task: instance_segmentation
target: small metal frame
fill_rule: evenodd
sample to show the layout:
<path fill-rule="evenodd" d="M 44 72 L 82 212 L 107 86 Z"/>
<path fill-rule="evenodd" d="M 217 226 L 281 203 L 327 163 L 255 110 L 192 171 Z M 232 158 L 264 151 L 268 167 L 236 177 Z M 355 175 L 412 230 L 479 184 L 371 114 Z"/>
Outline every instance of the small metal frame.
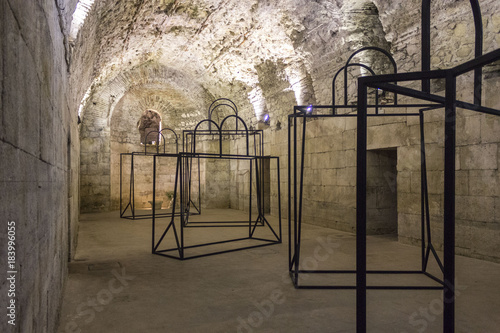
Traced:
<path fill-rule="evenodd" d="M 274 156 L 264 156 L 262 147 L 263 135 L 261 131 L 249 131 L 244 121 L 236 115 L 230 115 L 222 120 L 220 126 L 211 119 L 206 119 L 198 123 L 193 131 L 184 131 L 183 147 L 189 147 L 185 152 L 178 154 L 174 198 L 174 211 L 166 227 L 158 238 L 155 231 L 159 228 L 159 220 L 163 216 L 156 216 L 153 212 L 152 253 L 181 260 L 189 259 L 265 246 L 281 243 L 282 236 L 281 229 L 281 215 L 279 158 Z M 250 185 L 249 190 L 249 213 L 248 220 L 242 221 L 190 221 L 193 202 L 191 195 L 191 175 L 193 171 L 192 164 L 193 159 L 199 160 L 207 159 L 249 161 L 249 182 L 256 185 L 255 194 Z M 262 165 L 263 160 L 276 161 L 278 205 L 278 219 L 277 226 L 273 226 L 266 217 L 263 200 L 263 170 Z M 190 228 L 229 228 L 241 228 L 244 234 L 235 238 L 192 245 L 185 245 L 185 233 Z M 246 154 L 225 154 L 222 150 L 222 140 L 224 136 L 239 137 L 244 136 L 246 143 Z M 219 143 L 219 153 L 196 152 L 196 141 L 207 136 L 216 137 Z M 185 252 L 191 249 L 200 248 L 241 241 L 243 245 L 232 248 L 212 251 L 208 250 L 201 253 L 189 254 Z M 224 124 L 232 117 L 243 124 L 244 130 L 232 129 L 224 129 Z M 249 151 L 250 136 L 254 136 L 254 143 L 259 142 L 260 151 L 254 144 L 254 154 Z M 154 160 L 175 157 L 168 154 L 155 154 Z M 259 237 L 256 232 L 263 228 L 269 233 L 267 237 Z M 199 128 L 206 122 L 217 129 L 203 130 Z M 257 216 L 252 216 L 252 200 L 256 200 Z M 153 173 L 153 187 L 157 184 L 156 169 Z M 177 213 L 177 199 L 180 203 Z M 169 235 L 171 244 L 167 244 Z"/>
<path fill-rule="evenodd" d="M 174 137 L 175 151 L 178 155 L 179 149 L 178 136 L 174 130 L 169 128 L 164 128 L 160 131 L 151 131 L 146 134 L 146 139 L 153 135 L 157 137 L 161 136 L 163 143 L 156 145 L 156 153 L 147 151 L 147 145 L 144 145 L 144 151 L 139 152 L 123 153 L 120 154 L 120 217 L 122 218 L 135 220 L 138 219 L 147 219 L 152 217 L 152 213 L 138 214 L 136 213 L 135 200 L 135 160 L 139 158 L 145 158 L 153 160 L 153 155 L 160 153 L 160 146 L 163 146 L 163 154 L 166 154 L 166 141 L 164 133 L 169 132 L 173 133 Z M 124 204 L 123 189 L 124 185 L 123 170 L 128 158 L 130 159 L 130 167 L 129 190 L 128 201 Z M 171 212 L 165 212 L 156 215 L 167 217 L 171 215 Z"/>
<path fill-rule="evenodd" d="M 200 158 L 197 157 L 196 150 L 196 142 L 203 138 L 210 138 L 217 137 L 219 144 L 219 151 L 222 152 L 222 141 L 226 138 L 230 138 L 245 137 L 246 143 L 246 150 L 244 156 L 264 156 L 264 139 L 262 130 L 249 130 L 246 125 L 240 117 L 236 115 L 230 115 L 223 119 L 220 128 L 217 123 L 209 119 L 199 122 L 194 130 L 183 130 L 183 151 L 194 155 L 186 164 L 183 169 L 185 173 L 184 178 L 187 187 L 185 193 L 187 193 L 186 202 L 189 202 L 188 207 L 190 211 L 193 207 L 200 215 L 202 211 L 201 202 L 201 192 L 198 181 L 198 192 L 197 201 L 193 198 L 192 191 L 192 185 L 193 159 L 196 159 L 198 167 L 198 180 L 200 177 Z M 235 129 L 225 129 L 224 125 L 226 121 L 233 118 L 236 118 Z M 244 126 L 244 130 L 238 130 L 237 127 L 238 122 L 242 122 Z M 203 123 L 208 123 L 209 129 L 205 130 L 200 128 Z M 264 178 L 264 169 L 260 168 L 261 178 L 262 182 Z M 233 221 L 233 223 L 247 223 L 247 221 Z M 262 210 L 265 210 L 264 201 L 262 201 Z M 218 130 L 211 130 L 212 126 Z"/>

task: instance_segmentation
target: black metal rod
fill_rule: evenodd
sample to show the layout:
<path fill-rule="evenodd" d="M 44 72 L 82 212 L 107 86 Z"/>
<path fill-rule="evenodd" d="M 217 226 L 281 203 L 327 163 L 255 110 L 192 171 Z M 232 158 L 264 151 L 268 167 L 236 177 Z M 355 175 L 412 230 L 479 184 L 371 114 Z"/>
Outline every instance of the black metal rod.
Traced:
<path fill-rule="evenodd" d="M 456 133 L 456 109 L 455 105 L 456 95 L 456 77 L 450 74 L 446 78 L 446 86 L 445 90 L 446 102 L 445 116 L 444 167 L 445 172 L 444 179 L 444 234 L 443 238 L 444 258 L 444 280 L 447 287 L 444 291 L 443 299 L 444 307 L 444 317 L 443 322 L 444 332 L 454 332 L 455 300 L 455 202 L 455 165 Z"/>
<path fill-rule="evenodd" d="M 298 218 L 297 213 L 298 205 L 297 198 L 298 194 L 297 193 L 297 138 L 297 118 L 294 118 L 294 122 L 293 126 L 294 132 L 294 149 L 293 156 L 294 170 L 293 175 L 294 197 L 294 227 L 294 265 L 295 269 L 294 276 L 295 281 L 298 281 L 298 276 L 299 262 L 297 256 L 298 256 L 297 243 L 298 245 L 297 222 Z"/>
<path fill-rule="evenodd" d="M 282 237 L 282 224 L 281 217 L 282 219 L 281 206 L 281 194 L 280 175 L 280 167 L 279 158 L 277 158 L 277 185 L 278 209 L 278 215 L 279 223 L 278 221 L 279 227 L 279 237 L 281 243 Z"/>
<path fill-rule="evenodd" d="M 361 52 L 368 50 L 371 50 L 379 52 L 385 55 L 390 61 L 393 66 L 393 69 L 394 73 L 397 73 L 397 65 L 394 59 L 391 54 L 387 51 L 379 47 L 373 46 L 366 46 L 368 47 L 363 47 L 352 53 L 349 57 L 346 62 L 346 68 L 350 65 L 350 61 L 352 60 L 354 56 Z M 348 104 L 347 97 L 347 70 L 344 70 L 344 104 L 346 105 Z M 395 104 L 397 104 L 397 96 L 395 96 Z"/>
<path fill-rule="evenodd" d="M 420 126 L 420 138 L 421 168 L 420 166 L 421 172 L 421 264 L 422 270 L 424 273 L 426 269 L 425 244 L 425 193 L 424 177 L 426 173 L 425 152 L 424 115 L 423 111 L 420 111 L 420 116 L 419 120 Z"/>
<path fill-rule="evenodd" d="M 225 117 L 222 121 L 220 125 L 220 130 L 222 135 L 222 130 L 223 126 L 227 119 L 232 118 L 232 117 L 236 118 L 236 131 L 238 131 L 237 128 L 238 120 L 241 121 L 244 127 L 243 133 L 245 134 L 246 144 L 246 155 L 250 155 L 249 152 L 249 132 L 248 128 L 246 124 L 242 118 L 236 115 L 232 115 Z M 221 146 L 220 151 L 222 155 L 222 139 L 221 141 Z"/>
<path fill-rule="evenodd" d="M 430 221 L 430 210 L 429 203 L 428 182 L 427 176 L 426 155 L 425 144 L 424 123 L 424 119 L 423 112 L 421 112 L 421 119 L 420 117 L 421 125 L 421 173 L 422 207 L 422 242 L 423 250 L 425 247 L 425 237 L 427 237 L 427 252 L 425 255 L 423 252 L 422 270 L 425 272 L 427 268 L 430 250 L 433 249 L 432 242 L 432 233 Z M 434 250 L 433 254 L 435 258 L 440 266 L 442 265 Z"/>
<path fill-rule="evenodd" d="M 262 204 L 262 186 L 261 188 L 262 182 L 262 170 L 259 166 L 259 163 L 263 162 L 262 161 L 261 159 L 255 159 L 255 174 L 256 194 L 256 202 L 257 206 L 258 216 L 259 218 L 262 214 L 263 207 Z"/>
<path fill-rule="evenodd" d="M 152 221 L 152 253 L 156 252 L 155 251 L 155 227 L 156 219 L 154 207 L 155 198 L 156 180 L 156 160 L 157 156 L 154 156 L 153 159 L 153 202 Z"/>
<path fill-rule="evenodd" d="M 444 272 L 444 266 L 441 261 L 432 243 L 428 243 L 430 244 L 428 246 L 434 257 L 435 258 L 438 265 L 442 272 Z"/>
<path fill-rule="evenodd" d="M 131 205 L 132 217 L 135 218 L 135 182 L 134 175 L 135 171 L 134 166 L 134 156 L 132 153 L 131 160 L 131 174 L 130 178 L 131 194 Z"/>
<path fill-rule="evenodd" d="M 430 71 L 431 60 L 430 49 L 430 29 L 431 13 L 430 6 L 431 0 L 422 0 L 421 21 L 421 72 Z M 421 81 L 422 87 L 422 91 L 425 92 L 430 93 L 430 79 L 426 78 Z"/>
<path fill-rule="evenodd" d="M 154 238 L 155 236 L 155 222 L 153 222 L 153 253 L 159 252 L 157 250 L 164 238 L 167 234 L 171 227 L 175 224 L 171 221 L 160 237 L 157 243 Z M 178 250 L 178 247 L 177 248 Z"/>
<path fill-rule="evenodd" d="M 257 215 L 257 219 L 251 228 L 250 237 L 253 237 L 253 235 L 257 226 L 257 221 L 260 219 L 261 215 L 260 196 L 260 185 L 259 170 L 258 161 L 256 158 L 255 163 L 255 177 L 256 193 L 256 197 Z M 252 224 L 251 217 L 250 215 L 249 222 L 249 226 L 251 226 Z M 250 188 L 251 186 L 250 192 L 252 188 L 252 181 L 250 181 Z M 251 166 L 253 164 L 251 160 L 250 162 Z M 250 201 L 252 196 L 250 193 Z M 252 208 L 253 207 L 250 207 L 250 212 Z"/>
<path fill-rule="evenodd" d="M 197 244 L 186 246 L 185 245 L 185 249 L 190 249 L 203 247 L 208 246 L 223 244 L 242 241 L 247 240 L 257 240 L 262 241 L 267 243 L 276 244 L 277 242 L 273 240 L 258 238 L 241 237 L 241 238 L 232 239 L 219 241 L 216 241 L 208 243 Z M 158 253 L 165 252 L 174 251 L 178 249 L 176 248 L 169 248 L 171 249 L 160 250 L 156 252 L 160 252 Z M 220 252 L 217 253 L 224 253 L 228 250 L 224 250 Z M 261 246 L 261 244 L 260 244 L 256 246 Z M 263 244 L 266 245 L 271 245 L 269 244 Z M 237 250 L 241 249 L 242 248 L 238 248 Z"/>
<path fill-rule="evenodd" d="M 120 208 L 120 217 L 124 216 L 123 215 L 122 210 L 122 175 L 123 177 L 122 172 L 123 154 L 120 154 L 120 170 L 119 168 L 120 175 L 120 197 L 119 195 L 120 204 L 119 202 Z"/>
<path fill-rule="evenodd" d="M 249 237 L 253 236 L 252 235 L 251 220 L 252 222 L 252 196 L 253 174 L 252 161 L 250 161 L 249 184 Z"/>
<path fill-rule="evenodd" d="M 299 191 L 298 221 L 297 232 L 297 239 L 296 262 L 296 266 L 298 270 L 300 263 L 301 240 L 302 230 L 302 219 L 303 213 L 302 209 L 303 207 L 303 190 L 305 163 L 304 164 L 305 159 L 305 155 L 306 129 L 307 119 L 305 116 L 302 120 L 302 135 L 301 140 L 302 138 L 300 161 L 300 168 Z M 297 283 L 298 281 L 298 275 L 297 277 Z"/>
<path fill-rule="evenodd" d="M 221 106 L 227 106 L 232 109 L 235 114 L 238 115 L 238 112 L 236 104 L 231 100 L 227 98 L 219 98 L 212 102 L 208 109 L 208 118 L 210 121 L 212 117 L 212 113 L 216 110 L 215 109 Z M 211 130 L 211 121 L 209 124 L 209 130 Z M 227 104 L 223 102 L 228 102 L 231 104 Z M 217 103 L 222 103 L 217 105 L 216 106 Z M 237 129 L 237 124 L 236 127 Z"/>
<path fill-rule="evenodd" d="M 475 56 L 476 58 L 481 56 L 483 51 L 483 28 L 481 11 L 480 6 L 478 0 L 470 0 L 470 2 L 473 14 L 475 30 Z M 474 69 L 474 104 L 481 105 L 482 89 L 482 67 L 478 67 Z"/>
<path fill-rule="evenodd" d="M 347 105 L 303 105 L 295 106 L 295 110 L 300 111 L 288 116 L 295 117 L 303 117 L 306 112 L 308 108 L 313 107 L 313 109 L 330 109 L 334 108 L 343 109 L 357 109 L 358 106 L 355 104 L 351 104 Z M 378 105 L 378 106 L 386 108 L 419 108 L 432 107 L 434 104 L 424 103 L 406 103 L 404 104 L 390 104 Z M 324 114 L 322 116 L 338 116 L 336 117 L 352 116 L 352 114 Z M 376 104 L 367 104 L 368 109 L 377 107 Z M 372 87 L 377 87 L 375 82 L 378 81 L 372 81 L 371 84 Z M 320 116 L 322 115 L 315 113 L 314 117 Z M 437 104 L 436 107 L 442 107 L 442 104 Z M 418 113 L 413 114 L 418 116 Z"/>
<path fill-rule="evenodd" d="M 383 89 L 388 91 L 401 93 L 401 94 L 426 100 L 433 102 L 440 103 L 444 104 L 445 100 L 442 96 L 424 93 L 417 90 L 384 83 L 374 84 L 376 83 L 372 83 L 368 86 L 378 86 Z M 456 106 L 474 111 L 495 115 L 500 115 L 500 111 L 496 109 L 481 106 L 457 100 L 455 102 Z"/>
<path fill-rule="evenodd" d="M 367 192 L 367 87 L 364 82 L 365 77 L 358 78 L 358 94 L 357 127 L 357 159 L 356 182 L 356 316 L 357 320 L 356 333 L 366 333 L 367 328 L 366 321 L 366 238 L 366 212 L 367 204 L 366 200 Z"/>
<path fill-rule="evenodd" d="M 201 202 L 201 173 L 200 158 L 198 158 L 198 194 L 198 212 L 201 214 L 202 207 Z"/>
<path fill-rule="evenodd" d="M 287 217 L 288 221 L 288 255 L 289 273 L 292 268 L 292 241 L 291 236 L 292 232 L 291 223 L 291 204 L 292 200 L 291 195 L 292 197 L 291 186 L 291 169 L 292 171 L 291 162 L 291 157 L 292 153 L 291 148 L 291 125 L 292 119 L 290 115 L 288 118 L 288 129 L 287 127 L 288 135 L 288 145 L 287 164 L 288 168 L 287 169 L 288 183 L 287 181 L 288 197 L 288 213 Z"/>

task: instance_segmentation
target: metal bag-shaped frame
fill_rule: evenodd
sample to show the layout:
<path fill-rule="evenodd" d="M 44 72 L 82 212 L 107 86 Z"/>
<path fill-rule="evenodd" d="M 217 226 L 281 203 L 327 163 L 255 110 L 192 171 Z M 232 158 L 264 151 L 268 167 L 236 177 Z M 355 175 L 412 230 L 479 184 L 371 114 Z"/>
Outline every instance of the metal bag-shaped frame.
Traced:
<path fill-rule="evenodd" d="M 179 195 L 174 197 L 174 212 L 168 224 L 159 237 L 155 234 L 157 227 L 157 218 L 153 212 L 152 253 L 181 260 L 195 258 L 281 243 L 281 213 L 279 163 L 279 158 L 272 156 L 264 156 L 261 148 L 258 154 L 256 146 L 252 154 L 249 147 L 249 139 L 252 135 L 256 143 L 262 144 L 262 132 L 249 130 L 243 120 L 238 115 L 230 115 L 222 120 L 220 125 L 210 119 L 206 119 L 198 123 L 193 131 L 184 131 L 184 147 L 189 147 L 188 151 L 180 153 L 177 159 L 177 167 L 175 184 L 176 192 L 179 191 Z M 250 163 L 249 171 L 250 185 L 255 181 L 256 191 L 252 193 L 252 186 L 249 187 L 249 215 L 247 220 L 241 221 L 190 221 L 192 202 L 191 195 L 193 160 L 208 159 L 246 161 Z M 276 171 L 278 203 L 278 215 L 277 225 L 272 225 L 265 215 L 263 203 L 262 172 L 262 164 L 264 160 L 274 161 L 276 165 Z M 186 235 L 188 228 L 204 228 L 217 238 L 219 234 L 216 228 L 229 228 L 243 228 L 245 234 L 231 239 L 217 240 L 191 245 L 185 244 Z M 227 154 L 222 151 L 222 136 L 244 136 L 246 145 L 245 154 Z M 219 146 L 218 152 L 214 153 L 200 152 L 196 150 L 196 140 L 207 135 L 218 137 Z M 208 250 L 192 254 L 186 252 L 195 249 L 202 249 L 222 244 L 240 242 L 244 245 L 224 249 Z M 243 124 L 244 129 L 223 129 L 226 122 L 230 117 Z M 256 219 L 252 215 L 252 199 L 255 195 L 257 213 Z M 257 230 L 267 230 L 268 236 L 262 237 L 257 235 Z M 203 123 L 208 123 L 212 129 L 204 130 L 200 129 Z M 154 160 L 169 157 L 161 154 L 155 154 Z M 156 186 L 156 171 L 153 172 L 154 186 Z M 168 245 L 166 240 L 169 236 L 172 245 Z M 175 205 L 176 200 L 179 200 L 179 206 Z M 178 213 L 175 207 L 180 207 Z"/>

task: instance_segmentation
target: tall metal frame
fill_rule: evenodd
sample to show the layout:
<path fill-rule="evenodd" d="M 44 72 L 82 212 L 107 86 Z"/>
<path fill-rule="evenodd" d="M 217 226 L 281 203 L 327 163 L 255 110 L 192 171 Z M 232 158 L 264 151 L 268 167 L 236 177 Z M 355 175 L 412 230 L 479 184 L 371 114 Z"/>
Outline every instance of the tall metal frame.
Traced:
<path fill-rule="evenodd" d="M 455 328 L 455 160 L 456 138 L 456 107 L 487 114 L 500 115 L 500 111 L 481 106 L 482 90 L 482 71 L 483 67 L 500 59 L 500 49 L 483 55 L 483 36 L 482 17 L 479 2 L 475 0 L 470 0 L 475 30 L 475 58 L 463 64 L 447 70 L 437 70 L 431 71 L 430 8 L 431 0 L 422 0 L 422 71 L 419 72 L 358 78 L 357 150 L 357 215 L 356 219 L 357 231 L 356 285 L 357 297 L 357 332 L 366 332 L 366 200 L 366 173 L 367 123 L 367 87 L 390 91 L 426 101 L 442 104 L 444 108 L 445 127 L 444 198 L 444 229 L 443 246 L 444 250 L 443 277 L 444 281 L 443 298 L 443 332 L 454 332 Z M 457 100 L 456 83 L 457 77 L 471 71 L 475 72 L 473 85 L 474 97 L 473 104 Z M 430 92 L 430 83 L 431 79 L 445 79 L 445 97 L 435 95 Z M 421 90 L 399 87 L 394 84 L 401 81 L 421 81 Z"/>
<path fill-rule="evenodd" d="M 475 58 L 463 64 L 447 70 L 430 70 L 430 0 L 422 0 L 422 72 L 400 73 L 367 76 L 358 78 L 357 103 L 356 107 L 357 130 L 356 208 L 356 271 L 318 271 L 318 273 L 356 273 L 356 286 L 299 286 L 298 281 L 299 273 L 312 271 L 301 271 L 298 267 L 300 252 L 300 240 L 303 170 L 297 176 L 297 119 L 302 118 L 302 141 L 304 145 L 306 122 L 311 106 L 296 106 L 293 115 L 289 116 L 289 212 L 289 269 L 295 287 L 345 289 L 356 289 L 356 332 L 361 333 L 367 332 L 366 317 L 366 298 L 367 290 L 376 289 L 443 289 L 443 332 L 454 332 L 455 328 L 455 160 L 456 138 L 456 107 L 487 114 L 500 116 L 500 110 L 481 106 L 483 67 L 496 61 L 500 61 L 500 50 L 495 50 L 482 56 L 482 20 L 478 0 L 470 0 L 475 26 Z M 375 106 L 368 103 L 368 88 L 379 89 L 424 101 L 421 105 L 400 105 L 396 107 L 418 107 L 420 112 L 407 116 L 418 116 L 420 122 L 421 144 L 421 190 L 422 240 L 427 239 L 427 248 L 422 241 L 422 269 L 415 273 L 422 273 L 439 283 L 440 287 L 432 288 L 427 287 L 373 286 L 367 285 L 367 274 L 393 273 L 397 272 L 367 270 L 366 232 L 367 212 L 367 118 L 382 115 L 368 113 L 369 108 L 378 110 L 377 95 Z M 440 261 L 432 244 L 430 229 L 429 203 L 427 185 L 424 128 L 424 112 L 444 108 L 445 130 L 444 195 L 443 239 L 444 261 Z M 457 100 L 457 77 L 471 71 L 474 71 L 474 102 L 470 103 Z M 443 274 L 444 279 L 440 280 L 426 273 L 427 263 L 432 252 Z M 445 79 L 445 97 L 430 93 L 430 83 L 431 79 Z M 421 90 L 398 86 L 397 82 L 420 82 Z M 336 106 L 313 106 L 314 109 L 331 108 L 334 117 Z M 293 139 L 293 161 L 290 143 Z M 293 213 L 292 208 L 292 179 L 293 181 Z M 292 139 L 290 129 L 293 125 L 294 132 Z M 292 229 L 294 251 L 292 251 Z M 347 62 L 345 69 L 352 66 Z M 301 186 L 297 190 L 297 180 Z M 332 88 L 334 101 L 335 88 Z M 384 108 L 393 107 L 384 104 Z M 303 165 L 303 153 L 300 164 Z M 294 224 L 290 223 L 293 215 Z M 293 175 L 290 171 L 293 164 Z"/>
<path fill-rule="evenodd" d="M 314 118 L 319 119 L 353 118 L 358 116 L 354 113 L 338 113 L 338 110 L 356 110 L 359 105 L 349 105 L 346 94 L 348 85 L 347 70 L 352 67 L 358 67 L 367 70 L 374 78 L 375 74 L 372 68 L 364 64 L 350 62 L 357 53 L 371 50 L 384 54 L 393 65 L 393 71 L 397 74 L 397 66 L 391 55 L 386 51 L 377 47 L 364 47 L 354 52 L 347 60 L 345 65 L 336 73 L 332 82 L 332 99 L 333 105 L 321 105 L 295 106 L 293 114 L 289 115 L 288 147 L 289 207 L 288 211 L 289 233 L 289 272 L 294 286 L 299 289 L 356 289 L 356 284 L 348 285 L 329 284 L 323 285 L 301 283 L 300 278 L 301 274 L 356 274 L 358 270 L 309 270 L 301 269 L 300 264 L 304 175 L 306 171 L 304 165 L 306 146 L 306 130 L 308 119 Z M 426 170 L 423 112 L 440 107 L 439 103 L 398 104 L 397 94 L 394 94 L 394 104 L 379 105 L 379 89 L 374 89 L 375 103 L 366 107 L 374 111 L 366 117 L 418 117 L 420 122 L 421 164 L 422 181 L 421 216 L 421 228 L 422 232 L 421 247 L 421 262 L 420 269 L 412 270 L 368 270 L 367 274 L 420 274 L 429 278 L 432 284 L 421 286 L 387 285 L 368 286 L 367 289 L 400 289 L 404 290 L 443 289 L 443 280 L 430 273 L 427 269 L 431 253 L 440 268 L 443 269 L 443 265 L 433 246 L 430 224 Z M 344 70 L 344 104 L 335 105 L 335 96 L 337 79 Z M 391 113 L 378 113 L 381 107 L 388 109 L 419 109 L 419 112 Z"/>
<path fill-rule="evenodd" d="M 211 119 L 206 119 L 198 123 L 193 131 L 184 131 L 185 147 L 189 147 L 188 151 L 178 154 L 177 159 L 175 189 L 180 193 L 174 196 L 174 211 L 166 227 L 158 238 L 156 237 L 157 223 L 161 216 L 156 216 L 153 212 L 152 253 L 181 260 L 189 259 L 259 247 L 281 243 L 282 238 L 281 225 L 281 212 L 279 158 L 275 156 L 264 156 L 262 149 L 258 154 L 256 146 L 252 155 L 249 145 L 251 135 L 257 143 L 257 137 L 262 140 L 262 132 L 248 130 L 247 125 L 238 115 L 230 115 L 222 120 L 220 126 Z M 246 221 L 190 221 L 192 203 L 191 196 L 191 186 L 192 159 L 200 160 L 205 159 L 228 160 L 249 161 L 249 173 L 250 185 L 255 180 L 255 196 L 257 212 L 256 219 L 252 214 L 252 202 L 254 193 L 251 185 L 249 189 L 249 215 Z M 263 160 L 276 161 L 277 192 L 278 198 L 278 220 L 277 225 L 273 226 L 266 217 L 263 201 L 263 191 L 262 164 Z M 245 235 L 236 238 L 191 245 L 185 245 L 185 234 L 189 228 L 217 228 L 233 227 L 239 227 L 249 232 Z M 235 137 L 244 136 L 246 144 L 246 154 L 231 154 L 223 153 L 222 146 L 222 139 L 225 135 Z M 219 153 L 196 152 L 196 140 L 208 135 L 218 137 L 219 147 Z M 243 241 L 243 245 L 235 248 L 205 252 L 200 254 L 191 254 L 185 253 L 190 249 L 207 247 L 215 245 Z M 223 129 L 226 121 L 232 118 L 243 124 L 244 130 L 232 129 Z M 262 228 L 268 231 L 268 237 L 260 237 L 255 233 Z M 165 158 L 174 157 L 167 154 L 155 154 L 154 160 Z M 205 122 L 217 129 L 203 130 L 199 129 Z M 169 234 L 174 244 L 169 246 L 164 243 Z M 153 187 L 157 183 L 156 170 L 153 172 Z M 178 199 L 180 203 L 178 213 L 176 203 Z M 252 244 L 248 245 L 249 240 Z"/>
<path fill-rule="evenodd" d="M 443 275 L 443 332 L 454 332 L 455 324 L 455 160 L 456 138 L 456 107 L 472 111 L 493 115 L 500 116 L 500 110 L 485 107 L 474 103 L 482 97 L 475 96 L 473 103 L 457 100 L 456 82 L 458 77 L 468 72 L 473 71 L 500 60 L 500 48 L 450 69 L 398 74 L 381 75 L 370 77 L 362 77 L 358 79 L 357 146 L 357 153 L 356 226 L 357 230 L 356 239 L 356 283 L 357 305 L 357 332 L 366 332 L 366 292 L 369 288 L 366 283 L 367 270 L 366 265 L 366 192 L 367 170 L 366 158 L 367 148 L 367 135 L 368 101 L 367 88 L 372 88 L 384 90 L 429 102 L 439 104 L 444 110 L 445 126 L 444 155 L 444 191 L 443 244 L 444 260 L 442 265 Z M 397 86 L 392 82 L 403 82 L 432 80 L 433 79 L 445 79 L 445 97 L 419 90 Z M 481 90 L 474 86 L 475 93 Z"/>

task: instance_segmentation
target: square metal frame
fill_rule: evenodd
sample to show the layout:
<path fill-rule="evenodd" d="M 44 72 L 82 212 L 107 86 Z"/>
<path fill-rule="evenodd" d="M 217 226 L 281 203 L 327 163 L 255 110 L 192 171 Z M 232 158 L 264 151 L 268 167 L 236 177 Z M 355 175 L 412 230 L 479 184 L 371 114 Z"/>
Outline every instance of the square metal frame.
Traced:
<path fill-rule="evenodd" d="M 165 157 L 175 157 L 177 161 L 175 187 L 173 202 L 173 213 L 167 226 L 157 241 L 155 234 L 157 219 L 162 218 L 153 212 L 152 221 L 152 253 L 176 259 L 183 260 L 196 258 L 277 244 L 282 242 L 281 208 L 280 189 L 279 157 L 271 156 L 260 156 L 196 153 L 181 153 L 174 156 L 167 154 L 156 154 L 153 159 L 156 166 L 156 160 Z M 250 194 L 249 198 L 249 217 L 247 221 L 233 221 L 227 224 L 223 222 L 189 222 L 190 212 L 189 189 L 189 174 L 190 170 L 189 163 L 193 158 L 202 159 L 248 160 L 251 166 L 250 175 L 250 183 L 252 183 L 253 171 L 255 169 L 255 178 L 258 216 L 254 219 L 252 215 L 252 186 L 249 187 Z M 276 161 L 278 205 L 278 230 L 274 229 L 268 221 L 265 215 L 262 203 L 260 171 L 259 166 L 260 162 L 267 159 Z M 216 228 L 239 227 L 248 227 L 248 236 L 226 240 L 190 245 L 185 245 L 185 235 L 187 228 L 211 228 L 207 230 Z M 246 240 L 257 241 L 259 244 L 193 255 L 187 255 L 185 250 L 219 244 L 243 241 Z M 159 248 L 168 233 L 173 233 L 176 246 L 163 249 Z M 274 237 L 270 238 L 255 237 L 256 228 L 263 228 L 268 227 Z M 156 181 L 156 167 L 153 173 L 153 193 L 155 193 Z M 175 211 L 177 199 L 181 202 L 179 212 Z M 176 218 L 179 218 L 178 225 L 176 228 Z M 251 167 L 254 162 L 256 167 Z M 177 188 L 179 193 L 177 196 Z"/>

